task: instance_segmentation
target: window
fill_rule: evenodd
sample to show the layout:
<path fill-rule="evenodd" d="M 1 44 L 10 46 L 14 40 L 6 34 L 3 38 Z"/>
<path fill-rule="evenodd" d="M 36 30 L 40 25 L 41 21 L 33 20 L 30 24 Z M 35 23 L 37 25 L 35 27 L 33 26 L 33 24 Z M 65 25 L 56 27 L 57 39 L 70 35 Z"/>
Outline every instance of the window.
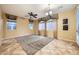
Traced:
<path fill-rule="evenodd" d="M 51 31 L 56 30 L 56 22 L 53 20 L 51 19 L 47 21 L 47 30 L 53 30 Z"/>
<path fill-rule="evenodd" d="M 16 29 L 16 22 L 13 20 L 8 20 L 7 23 L 7 28 L 8 30 L 12 30 Z"/>
<path fill-rule="evenodd" d="M 68 30 L 68 19 L 63 19 L 63 30 Z"/>
<path fill-rule="evenodd" d="M 28 28 L 32 30 L 33 28 L 33 24 L 31 23 L 30 22 L 28 26 L 30 27 Z"/>
<path fill-rule="evenodd" d="M 39 24 L 39 30 L 45 30 L 45 22 L 43 21 L 42 20 Z"/>
<path fill-rule="evenodd" d="M 68 24 L 68 19 L 63 19 L 63 24 Z"/>

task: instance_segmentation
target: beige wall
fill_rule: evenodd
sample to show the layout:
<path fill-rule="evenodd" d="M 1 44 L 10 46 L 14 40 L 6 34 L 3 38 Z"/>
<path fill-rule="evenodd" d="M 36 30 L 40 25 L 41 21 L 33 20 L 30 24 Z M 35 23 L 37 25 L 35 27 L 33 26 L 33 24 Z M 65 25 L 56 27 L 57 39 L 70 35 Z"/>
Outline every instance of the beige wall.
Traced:
<path fill-rule="evenodd" d="M 32 30 L 30 30 L 28 26 L 29 22 L 28 19 L 22 19 L 18 18 L 17 21 L 17 36 L 27 35 L 31 35 L 32 34 Z"/>
<path fill-rule="evenodd" d="M 54 31 L 47 31 L 47 37 L 55 38 L 54 37 Z"/>
<path fill-rule="evenodd" d="M 62 39 L 62 40 L 75 41 L 76 38 L 76 15 L 75 12 L 76 12 L 76 9 L 70 10 L 69 11 L 65 11 L 58 14 L 59 15 L 59 19 L 57 20 L 57 37 L 58 39 Z M 17 18 L 17 27 L 16 30 L 11 31 L 7 30 L 7 28 L 6 28 L 6 20 L 7 20 L 4 16 L 3 19 L 4 22 L 3 22 L 3 27 L 1 27 L 2 28 L 2 30 L 0 30 L 0 39 L 1 37 L 4 37 L 4 38 L 13 38 L 13 37 L 22 36 L 24 35 L 38 34 L 38 21 L 34 21 L 35 23 L 34 23 L 34 29 L 33 30 L 31 30 L 28 28 L 28 23 L 30 22 L 27 19 L 22 19 L 19 17 Z M 68 18 L 68 22 L 69 22 L 69 30 L 68 31 L 63 31 L 63 24 L 62 21 L 64 18 Z M 55 36 L 56 33 L 55 34 L 53 34 L 53 31 L 47 31 L 47 35 L 48 37 L 52 37 Z M 41 35 L 44 35 L 44 31 L 41 31 Z M 0 16 L 1 16 L 1 12 L 0 12 Z M 1 19 L 1 17 L 0 18 Z M 3 29 L 3 28 L 5 28 Z M 2 25 L 1 25 L 2 26 Z"/>
<path fill-rule="evenodd" d="M 45 30 L 41 30 L 39 31 L 41 36 L 45 36 Z"/>
<path fill-rule="evenodd" d="M 0 39 L 2 39 L 3 35 L 3 24 L 2 13 L 0 8 Z"/>
<path fill-rule="evenodd" d="M 58 34 L 57 32 L 58 36 L 58 40 L 59 39 L 70 41 L 75 41 L 76 37 L 76 8 L 73 9 L 68 11 L 66 11 L 59 13 L 58 26 Z M 64 18 L 68 18 L 68 27 L 69 27 L 68 31 L 63 31 L 63 19 L 66 19 Z"/>
<path fill-rule="evenodd" d="M 50 31 L 47 31 L 47 37 L 53 38 L 57 38 L 57 30 L 53 31 L 54 30 Z"/>
<path fill-rule="evenodd" d="M 6 26 L 6 20 L 8 19 L 4 18 L 5 22 L 4 20 L 4 37 L 5 39 L 10 38 L 18 37 L 18 36 L 31 35 L 32 34 L 32 30 L 31 29 L 30 31 L 28 26 L 29 22 L 28 19 L 21 19 L 19 16 L 16 21 L 17 25 L 16 23 L 16 29 L 14 30 L 8 30 Z"/>
<path fill-rule="evenodd" d="M 75 42 L 76 38 L 76 8 L 74 8 L 74 9 L 62 12 L 61 12 L 58 14 L 59 16 L 59 20 L 58 18 L 57 23 L 56 27 L 57 25 L 57 30 L 53 31 L 47 31 L 47 37 L 56 38 L 56 35 L 58 39 L 60 39 L 70 41 Z M 68 18 L 68 27 L 69 27 L 68 31 L 63 31 L 63 19 L 66 19 L 64 18 Z M 41 33 L 40 34 L 43 36 L 44 36 L 45 31 L 43 30 L 39 32 Z"/>
<path fill-rule="evenodd" d="M 34 20 L 33 25 L 33 34 L 38 35 L 38 29 L 39 31 L 38 27 L 39 29 L 39 24 L 37 20 Z"/>

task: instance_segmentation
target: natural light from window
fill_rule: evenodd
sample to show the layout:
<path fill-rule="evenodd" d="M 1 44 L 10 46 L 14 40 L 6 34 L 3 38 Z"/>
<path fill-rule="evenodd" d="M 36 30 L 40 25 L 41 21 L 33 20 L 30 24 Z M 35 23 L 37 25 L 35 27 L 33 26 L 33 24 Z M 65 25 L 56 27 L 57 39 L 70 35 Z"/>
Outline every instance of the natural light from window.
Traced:
<path fill-rule="evenodd" d="M 33 30 L 31 29 L 33 29 L 33 24 L 31 23 L 29 23 L 29 29 Z"/>
<path fill-rule="evenodd" d="M 45 22 L 43 21 L 42 20 L 39 24 L 39 30 L 45 30 Z"/>
<path fill-rule="evenodd" d="M 56 30 L 56 22 L 53 20 L 51 19 L 47 21 L 47 28 L 46 26 L 47 30 L 53 31 L 54 30 Z"/>
<path fill-rule="evenodd" d="M 8 30 L 12 30 L 16 29 L 16 22 L 8 21 L 7 24 L 7 28 Z"/>

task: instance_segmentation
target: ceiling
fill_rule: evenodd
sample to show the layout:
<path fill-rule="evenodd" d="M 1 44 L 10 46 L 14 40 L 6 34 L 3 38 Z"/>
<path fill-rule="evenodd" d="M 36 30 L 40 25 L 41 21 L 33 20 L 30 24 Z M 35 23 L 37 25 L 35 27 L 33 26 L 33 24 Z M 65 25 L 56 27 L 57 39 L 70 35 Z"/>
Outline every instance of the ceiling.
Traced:
<path fill-rule="evenodd" d="M 14 15 L 21 17 L 25 17 L 26 15 L 27 19 L 29 17 L 28 14 L 30 12 L 34 12 L 32 13 L 38 14 L 38 18 L 44 17 L 46 12 L 47 12 L 49 8 L 48 4 L 1 4 L 0 6 L 3 12 Z M 53 14 L 55 14 L 59 12 L 63 12 L 63 11 L 71 9 L 75 7 L 77 5 L 67 4 L 60 4 L 62 5 L 58 4 L 51 4 L 50 7 L 51 11 L 52 9 Z"/>

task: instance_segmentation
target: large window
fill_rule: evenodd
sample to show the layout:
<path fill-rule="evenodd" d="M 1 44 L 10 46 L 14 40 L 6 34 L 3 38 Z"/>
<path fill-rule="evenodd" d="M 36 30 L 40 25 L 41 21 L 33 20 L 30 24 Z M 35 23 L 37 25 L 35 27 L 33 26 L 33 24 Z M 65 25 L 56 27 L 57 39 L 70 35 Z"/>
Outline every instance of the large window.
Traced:
<path fill-rule="evenodd" d="M 15 20 L 8 20 L 7 23 L 7 28 L 8 30 L 12 30 L 16 29 L 16 24 Z"/>
<path fill-rule="evenodd" d="M 30 27 L 28 28 L 32 30 L 33 28 L 33 23 L 29 23 L 28 27 Z"/>
<path fill-rule="evenodd" d="M 42 20 L 39 24 L 39 30 L 45 30 L 45 22 L 43 21 Z"/>
<path fill-rule="evenodd" d="M 53 31 L 51 30 L 56 30 L 56 21 L 52 19 L 51 19 L 47 21 L 47 30 Z"/>

